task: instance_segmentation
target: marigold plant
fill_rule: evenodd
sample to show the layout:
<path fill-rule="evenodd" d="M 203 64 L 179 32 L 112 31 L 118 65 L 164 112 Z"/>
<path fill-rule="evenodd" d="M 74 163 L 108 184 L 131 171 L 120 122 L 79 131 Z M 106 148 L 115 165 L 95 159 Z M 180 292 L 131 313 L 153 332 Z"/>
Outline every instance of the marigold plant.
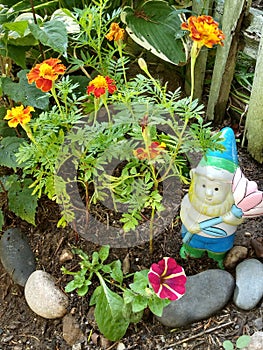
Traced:
<path fill-rule="evenodd" d="M 42 63 L 38 64 L 30 70 L 30 71 L 27 75 L 29 85 L 35 82 L 37 88 L 44 92 L 47 92 L 51 90 L 53 86 L 53 82 L 57 80 L 59 75 L 63 75 L 65 73 L 66 67 L 62 64 L 60 59 L 53 58 L 49 58 L 49 59 L 43 61 Z"/>
<path fill-rule="evenodd" d="M 144 148 L 138 148 L 133 152 L 135 156 L 136 157 L 140 160 L 151 159 L 153 159 L 160 155 L 166 147 L 165 143 L 163 142 L 160 143 L 156 141 L 153 141 L 149 146 L 148 153 L 147 150 Z"/>
<path fill-rule="evenodd" d="M 87 88 L 87 94 L 92 94 L 97 98 L 98 98 L 103 95 L 108 91 L 111 95 L 112 94 L 117 90 L 116 84 L 115 86 L 115 81 L 109 77 L 108 76 L 104 77 L 100 75 L 99 75 L 91 81 L 90 80 L 89 84 Z"/>
<path fill-rule="evenodd" d="M 225 37 L 222 31 L 218 28 L 218 24 L 211 16 L 203 15 L 198 17 L 194 16 L 190 16 L 186 22 L 182 23 L 181 28 L 190 32 L 189 37 L 195 42 L 196 42 L 198 47 L 207 46 L 205 47 L 211 48 L 215 45 L 219 44 L 219 45 L 223 46 L 223 41 Z"/>
<path fill-rule="evenodd" d="M 209 48 L 213 48 L 213 45 L 217 45 L 223 46 L 223 41 L 225 37 L 224 33 L 218 28 L 219 24 L 210 16 L 205 15 L 197 16 L 190 16 L 186 22 L 182 23 L 181 28 L 190 32 L 189 36 L 193 41 L 191 52 L 191 91 L 190 100 L 192 101 L 194 93 L 194 71 L 196 60 L 199 54 L 202 47 L 205 46 Z"/>
<path fill-rule="evenodd" d="M 106 36 L 106 39 L 110 41 L 114 40 L 115 41 L 124 40 L 125 32 L 125 30 L 121 28 L 120 27 L 118 23 L 113 22 L 110 27 L 110 31 L 109 32 Z"/>
<path fill-rule="evenodd" d="M 8 122 L 9 127 L 15 128 L 19 123 L 21 126 L 25 126 L 31 119 L 31 112 L 35 111 L 36 110 L 32 107 L 30 106 L 24 107 L 23 105 L 19 105 L 21 106 L 14 107 L 9 110 L 8 109 L 4 119 L 9 121 Z"/>

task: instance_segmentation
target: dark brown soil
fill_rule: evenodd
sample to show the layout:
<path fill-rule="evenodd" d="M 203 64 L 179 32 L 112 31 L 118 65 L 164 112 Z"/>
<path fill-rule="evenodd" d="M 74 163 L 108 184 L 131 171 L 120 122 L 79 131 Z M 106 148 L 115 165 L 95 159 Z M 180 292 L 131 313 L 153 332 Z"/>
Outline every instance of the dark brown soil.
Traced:
<path fill-rule="evenodd" d="M 259 304 L 255 309 L 246 312 L 238 309 L 230 302 L 222 311 L 210 318 L 190 325 L 181 329 L 170 329 L 163 326 L 154 318 L 150 312 L 145 312 L 143 320 L 136 325 L 131 325 L 121 342 L 129 349 L 163 349 L 178 350 L 183 349 L 214 350 L 222 349 L 222 342 L 228 339 L 234 341 L 242 334 L 252 334 L 262 328 L 262 320 L 263 304 Z M 46 320 L 33 313 L 27 305 L 23 293 L 23 288 L 15 285 L 0 263 L 0 350 L 25 350 L 29 349 L 38 350 L 68 350 L 73 348 L 63 340 L 62 328 L 62 319 Z M 90 254 L 99 247 L 77 235 L 70 227 L 63 229 L 56 227 L 59 211 L 55 203 L 48 200 L 42 200 L 39 205 L 36 227 L 17 219 L 10 213 L 5 228 L 18 227 L 25 233 L 35 255 L 37 263 L 37 269 L 43 269 L 55 277 L 57 284 L 63 290 L 70 278 L 61 273 L 61 265 L 59 258 L 64 247 L 70 249 L 74 246 L 78 247 Z M 158 261 L 164 256 L 172 256 L 184 267 L 187 275 L 192 275 L 211 268 L 218 268 L 209 258 L 182 260 L 179 255 L 179 250 L 181 245 L 180 230 L 180 223 L 176 217 L 166 230 L 154 239 L 154 251 L 152 257 L 149 253 L 149 247 L 148 243 L 136 247 L 119 249 L 115 248 L 111 250 L 111 258 L 123 260 L 128 252 L 130 257 L 131 271 L 147 268 L 154 262 Z M 70 304 L 68 311 L 75 315 L 86 338 L 82 345 L 81 349 L 117 349 L 118 343 L 105 342 L 92 319 L 92 310 L 89 306 L 88 297 L 79 297 L 74 293 L 69 294 Z M 247 246 L 249 250 L 249 257 L 255 257 L 255 253 L 250 243 L 251 239 L 262 236 L 262 229 L 263 217 L 248 220 L 238 228 L 236 243 Z M 256 181 L 261 190 L 263 187 L 263 166 L 255 162 L 244 150 L 239 150 L 239 157 L 242 170 L 248 178 Z M 78 266 L 78 260 L 76 256 L 70 262 L 63 264 L 68 270 Z M 233 276 L 235 271 L 229 271 Z"/>

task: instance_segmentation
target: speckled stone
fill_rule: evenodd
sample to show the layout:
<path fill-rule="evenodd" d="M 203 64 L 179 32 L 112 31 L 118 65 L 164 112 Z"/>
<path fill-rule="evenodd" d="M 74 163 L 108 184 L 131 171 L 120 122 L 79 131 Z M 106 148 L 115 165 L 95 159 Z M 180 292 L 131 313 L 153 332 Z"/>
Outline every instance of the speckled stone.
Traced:
<path fill-rule="evenodd" d="M 0 241 L 0 256 L 2 264 L 5 269 L 9 274 L 12 278 L 14 282 L 24 287 L 27 280 L 30 275 L 35 269 L 35 258 L 33 253 L 25 238 L 21 232 L 18 228 L 12 228 L 5 231 Z"/>
<path fill-rule="evenodd" d="M 53 319 L 62 317 L 66 314 L 68 305 L 68 298 L 55 284 L 55 280 L 51 275 L 44 271 L 40 270 L 37 270 L 31 274 L 26 283 L 24 292 L 25 294 L 25 298 L 30 308 L 38 315 L 48 319 Z"/>
<path fill-rule="evenodd" d="M 164 308 L 162 316 L 157 318 L 163 325 L 174 328 L 181 327 L 186 325 L 209 317 L 224 307 L 232 296 L 235 285 L 234 279 L 229 272 L 218 269 L 212 269 L 200 273 L 196 275 L 188 277 L 186 285 L 186 292 L 180 300 L 173 301 L 166 307 Z"/>

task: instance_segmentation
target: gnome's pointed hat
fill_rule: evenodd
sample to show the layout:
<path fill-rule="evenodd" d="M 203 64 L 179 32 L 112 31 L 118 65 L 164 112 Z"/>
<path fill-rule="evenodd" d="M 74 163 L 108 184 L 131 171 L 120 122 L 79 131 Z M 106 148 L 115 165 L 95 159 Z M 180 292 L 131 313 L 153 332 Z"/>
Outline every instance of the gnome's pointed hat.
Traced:
<path fill-rule="evenodd" d="M 223 139 L 220 143 L 225 149 L 222 151 L 214 151 L 208 150 L 206 154 L 203 157 L 195 170 L 196 173 L 199 174 L 216 179 L 220 179 L 228 181 L 232 180 L 234 172 L 235 172 L 238 166 L 238 162 L 236 142 L 235 137 L 233 130 L 229 127 L 226 127 L 221 130 L 221 135 Z"/>

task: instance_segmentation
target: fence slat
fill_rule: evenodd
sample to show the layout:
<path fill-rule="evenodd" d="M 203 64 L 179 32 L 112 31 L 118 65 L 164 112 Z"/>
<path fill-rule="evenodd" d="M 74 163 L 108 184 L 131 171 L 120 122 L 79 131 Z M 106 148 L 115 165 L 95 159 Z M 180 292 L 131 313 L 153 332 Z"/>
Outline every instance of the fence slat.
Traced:
<path fill-rule="evenodd" d="M 251 4 L 251 0 L 225 0 L 224 8 L 224 12 L 222 20 L 222 29 L 226 37 L 224 43 L 224 47 L 218 47 L 216 57 L 213 73 L 207 109 L 207 116 L 208 120 L 213 120 L 217 123 L 222 123 L 228 99 L 234 72 L 239 41 L 239 35 L 243 18 Z"/>
<path fill-rule="evenodd" d="M 253 83 L 250 99 L 245 128 L 246 132 L 246 136 L 248 141 L 248 151 L 258 162 L 263 163 L 263 131 L 262 133 L 263 125 L 263 27 L 262 25 L 261 34 L 261 39 L 258 51 L 257 60 L 255 69 L 255 73 Z"/>

